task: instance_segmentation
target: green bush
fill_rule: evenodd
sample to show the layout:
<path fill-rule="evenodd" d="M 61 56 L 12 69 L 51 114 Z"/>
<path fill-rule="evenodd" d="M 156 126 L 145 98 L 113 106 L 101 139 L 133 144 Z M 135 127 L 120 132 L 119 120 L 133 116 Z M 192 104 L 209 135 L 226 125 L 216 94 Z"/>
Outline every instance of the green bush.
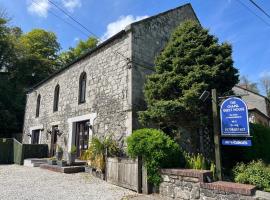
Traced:
<path fill-rule="evenodd" d="M 270 187 L 270 167 L 266 165 L 263 161 L 259 160 L 260 161 L 253 161 L 247 164 L 242 163 L 238 163 L 234 168 L 233 170 L 234 178 L 235 182 L 242 183 L 251 184 L 257 186 L 258 189 L 262 189 L 268 191 L 269 191 Z"/>
<path fill-rule="evenodd" d="M 252 142 L 252 146 L 250 147 L 227 146 L 222 146 L 222 150 L 223 166 L 227 169 L 225 170 L 229 171 L 239 162 L 249 163 L 250 162 L 254 160 L 260 159 L 264 162 L 270 165 L 270 128 L 259 124 L 250 124 L 250 130 L 252 138 L 251 137 Z"/>
<path fill-rule="evenodd" d="M 161 182 L 161 178 L 159 173 L 159 169 L 163 167 L 174 167 L 180 164 L 184 160 L 182 155 L 180 149 L 179 145 L 172 139 L 160 130 L 152 129 L 141 129 L 134 131 L 132 135 L 127 138 L 127 147 L 128 155 L 134 158 L 138 156 L 142 157 L 144 163 L 147 170 L 147 177 L 149 182 L 157 186 Z"/>
<path fill-rule="evenodd" d="M 202 154 L 192 154 L 184 152 L 184 156 L 186 164 L 186 168 L 192 169 L 205 170 L 209 169 L 211 167 L 209 167 L 210 165 L 203 156 Z"/>

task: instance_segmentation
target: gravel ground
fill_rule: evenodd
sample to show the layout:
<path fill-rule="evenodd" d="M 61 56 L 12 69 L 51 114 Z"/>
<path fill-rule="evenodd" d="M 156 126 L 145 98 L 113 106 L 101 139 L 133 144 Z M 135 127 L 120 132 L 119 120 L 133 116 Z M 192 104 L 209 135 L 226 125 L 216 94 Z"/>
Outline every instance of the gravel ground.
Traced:
<path fill-rule="evenodd" d="M 149 196 L 139 195 L 134 192 L 108 183 L 92 176 L 86 173 L 68 174 L 64 174 L 42 169 L 15 165 L 0 165 L 0 200 L 72 200 L 130 200 L 128 199 L 137 200 L 149 200 L 160 199 L 156 196 Z"/>

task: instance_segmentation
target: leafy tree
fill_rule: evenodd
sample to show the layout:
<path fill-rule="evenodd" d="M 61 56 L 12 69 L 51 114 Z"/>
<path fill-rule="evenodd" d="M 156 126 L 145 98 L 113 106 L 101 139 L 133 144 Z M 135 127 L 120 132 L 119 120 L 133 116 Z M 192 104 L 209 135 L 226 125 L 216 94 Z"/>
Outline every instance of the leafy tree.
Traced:
<path fill-rule="evenodd" d="M 145 85 L 144 92 L 147 105 L 147 110 L 139 112 L 140 121 L 145 124 L 150 121 L 157 124 L 161 127 L 178 127 L 184 125 L 188 122 L 192 122 L 193 126 L 200 121 L 201 117 L 207 115 L 211 109 L 209 103 L 204 104 L 200 103 L 199 97 L 204 90 L 210 90 L 215 87 L 220 95 L 230 91 L 234 85 L 238 83 L 238 70 L 233 67 L 232 53 L 232 49 L 230 45 L 226 43 L 219 44 L 217 38 L 209 34 L 208 30 L 204 29 L 197 23 L 193 21 L 187 21 L 179 26 L 172 35 L 164 50 L 157 58 L 155 62 L 155 66 L 156 72 L 148 76 Z"/>
<path fill-rule="evenodd" d="M 254 82 L 252 82 L 245 76 L 241 76 L 240 81 L 240 86 L 245 88 L 256 93 L 259 93 L 258 84 Z"/>
<path fill-rule="evenodd" d="M 24 35 L 19 27 L 8 27 L 6 19 L 0 17 L 0 59 L 1 69 L 5 71 L 5 73 L 0 73 L 0 134 L 7 136 L 12 133 L 18 133 L 22 131 L 25 102 L 25 94 L 27 89 L 31 86 L 37 83 L 52 73 L 60 67 L 57 62 L 58 54 L 60 46 L 54 33 L 39 29 L 35 29 Z"/>
<path fill-rule="evenodd" d="M 89 50 L 97 46 L 98 42 L 98 40 L 97 39 L 93 37 L 90 37 L 85 41 L 80 40 L 75 48 L 69 48 L 69 50 L 64 52 L 60 54 L 59 59 L 61 64 L 64 65 L 71 62 L 72 61 L 76 58 L 77 58 L 85 53 Z"/>

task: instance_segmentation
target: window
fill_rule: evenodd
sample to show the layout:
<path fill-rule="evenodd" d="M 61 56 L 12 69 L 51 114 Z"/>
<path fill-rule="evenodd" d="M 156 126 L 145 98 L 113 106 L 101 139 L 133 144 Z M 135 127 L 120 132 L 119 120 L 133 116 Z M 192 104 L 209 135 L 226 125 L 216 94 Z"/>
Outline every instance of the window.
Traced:
<path fill-rule="evenodd" d="M 36 109 L 36 117 L 39 117 L 40 111 L 40 104 L 41 98 L 40 93 L 37 98 Z"/>
<path fill-rule="evenodd" d="M 54 97 L 53 112 L 59 111 L 58 110 L 59 98 L 60 86 L 58 85 L 56 85 L 54 92 Z"/>
<path fill-rule="evenodd" d="M 85 102 L 86 90 L 86 78 L 87 80 L 86 73 L 84 72 L 80 75 L 79 86 L 79 103 L 83 103 Z"/>

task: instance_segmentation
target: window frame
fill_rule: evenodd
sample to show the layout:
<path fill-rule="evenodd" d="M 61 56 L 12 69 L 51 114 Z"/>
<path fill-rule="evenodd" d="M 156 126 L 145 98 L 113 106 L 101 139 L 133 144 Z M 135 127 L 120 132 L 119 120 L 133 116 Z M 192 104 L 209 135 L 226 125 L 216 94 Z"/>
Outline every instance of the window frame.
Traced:
<path fill-rule="evenodd" d="M 35 115 L 37 119 L 40 115 L 40 109 L 41 99 L 41 95 L 39 94 L 36 101 L 36 115 Z"/>
<path fill-rule="evenodd" d="M 60 87 L 58 83 L 55 87 L 54 94 L 53 108 L 53 112 L 57 112 L 59 107 L 59 101 L 60 91 Z"/>
<path fill-rule="evenodd" d="M 78 103 L 81 104 L 86 102 L 86 90 L 87 80 L 87 76 L 86 72 L 82 72 L 80 76 L 79 83 L 79 92 L 78 99 Z"/>

